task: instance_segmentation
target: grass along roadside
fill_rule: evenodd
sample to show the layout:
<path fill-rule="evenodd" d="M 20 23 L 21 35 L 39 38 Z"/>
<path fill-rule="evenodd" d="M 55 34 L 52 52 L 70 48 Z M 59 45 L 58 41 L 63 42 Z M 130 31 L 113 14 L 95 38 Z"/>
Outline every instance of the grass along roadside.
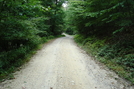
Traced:
<path fill-rule="evenodd" d="M 15 55 L 17 56 L 12 56 L 14 54 L 10 54 L 12 55 L 10 56 L 8 52 L 8 54 L 6 54 L 7 58 L 10 57 L 14 57 L 14 58 L 11 59 L 16 59 L 18 60 L 15 60 L 14 63 L 13 63 L 10 65 L 9 65 L 5 67 L 9 67 L 4 69 L 0 68 L 0 82 L 5 81 L 7 79 L 14 79 L 14 77 L 13 73 L 17 71 L 21 70 L 22 66 L 23 65 L 28 62 L 29 62 L 32 56 L 45 45 L 51 42 L 57 38 L 62 37 L 64 37 L 64 35 L 59 35 L 61 36 L 54 37 L 52 36 L 47 39 L 42 39 L 45 40 L 41 43 L 37 45 L 32 49 L 29 51 L 21 52 L 17 55 L 16 53 Z M 18 50 L 12 51 L 10 53 L 13 52 L 11 53 L 16 52 L 17 53 L 19 49 Z M 7 59 L 10 60 L 11 58 Z M 9 62 L 13 62 L 13 61 L 11 61 Z"/>
<path fill-rule="evenodd" d="M 126 59 L 129 59 L 128 58 L 128 57 L 120 55 L 118 55 L 122 52 L 117 51 L 114 47 L 113 49 L 109 47 L 113 47 L 111 46 L 107 46 L 109 45 L 105 43 L 105 40 L 101 40 L 91 37 L 90 37 L 86 39 L 83 38 L 79 36 L 75 36 L 74 40 L 75 38 L 75 40 L 78 45 L 79 46 L 83 49 L 90 55 L 97 60 L 104 64 L 110 69 L 114 71 L 121 77 L 130 81 L 133 86 L 134 82 L 134 68 L 133 68 L 129 65 L 131 64 L 129 60 Z M 121 61 L 123 60 L 125 59 L 127 60 L 128 61 Z M 115 45 L 114 45 L 112 46 L 117 46 Z M 131 59 L 133 60 L 132 57 Z M 122 50 L 123 52 L 123 49 Z"/>

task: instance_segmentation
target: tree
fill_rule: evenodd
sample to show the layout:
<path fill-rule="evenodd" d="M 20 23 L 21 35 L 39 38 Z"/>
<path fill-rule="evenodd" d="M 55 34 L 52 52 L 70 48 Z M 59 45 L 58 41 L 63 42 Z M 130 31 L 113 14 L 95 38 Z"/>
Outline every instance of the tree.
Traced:
<path fill-rule="evenodd" d="M 66 19 L 67 23 L 66 24 L 66 29 L 68 29 L 76 32 L 77 30 L 77 34 L 75 40 L 85 46 L 86 46 L 86 49 L 90 49 L 88 51 L 98 57 L 104 57 L 100 60 L 107 63 L 112 62 L 109 64 L 119 65 L 125 71 L 117 71 L 115 72 L 120 73 L 123 75 L 120 76 L 125 76 L 125 78 L 129 79 L 133 84 L 134 82 L 134 64 L 134 55 L 133 57 L 134 49 L 134 23 L 134 18 L 133 20 L 134 14 L 134 1 L 132 0 L 78 0 L 72 1 L 74 0 L 69 0 L 68 6 Z M 127 71 L 123 74 L 121 73 L 124 73 L 122 72 Z"/>
<path fill-rule="evenodd" d="M 14 68 L 15 67 L 19 66 L 27 60 L 25 59 L 33 49 L 37 48 L 39 44 L 44 42 L 48 39 L 58 35 L 62 33 L 63 21 L 63 12 L 61 8 L 63 2 L 62 0 L 58 1 L 60 0 L 0 0 L 0 45 L 0 78 L 8 72 L 12 72 Z"/>

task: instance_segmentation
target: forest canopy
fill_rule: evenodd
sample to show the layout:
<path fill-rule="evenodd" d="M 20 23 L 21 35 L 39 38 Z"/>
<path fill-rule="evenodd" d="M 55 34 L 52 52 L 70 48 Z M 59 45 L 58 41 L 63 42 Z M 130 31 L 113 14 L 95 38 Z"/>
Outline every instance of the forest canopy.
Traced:
<path fill-rule="evenodd" d="M 100 58 L 101 56 L 101 61 L 107 64 L 108 65 L 112 65 L 107 62 L 112 63 L 117 65 L 110 67 L 122 76 L 123 76 L 127 79 L 131 80 L 134 84 L 134 1 L 132 0 L 68 0 L 68 6 L 66 9 L 66 15 L 65 22 L 66 32 L 70 34 L 78 34 L 75 36 L 75 40 L 79 43 L 86 47 L 85 49 L 88 49 L 88 51 L 91 55 L 91 53 L 95 56 Z M 126 72 L 120 72 L 116 66 L 118 65 L 122 65 L 122 70 L 128 71 Z"/>
<path fill-rule="evenodd" d="M 65 1 L 63 0 L 0 0 L 0 45 L 0 78 L 4 77 L 8 73 L 13 71 L 15 67 L 20 66 L 26 59 L 30 52 L 34 49 L 40 44 L 47 41 L 47 39 L 49 39 L 59 35 L 63 32 L 63 19 L 64 13 L 62 9 L 62 3 Z"/>
<path fill-rule="evenodd" d="M 24 63 L 28 59 L 26 59 L 29 55 L 33 49 L 37 48 L 39 44 L 45 42 L 49 39 L 53 38 L 59 35 L 64 31 L 69 34 L 75 35 L 75 41 L 83 45 L 88 52 L 96 57 L 101 61 L 107 65 L 112 69 L 116 71 L 119 75 L 124 77 L 134 83 L 134 25 L 134 0 L 0 0 L 0 58 L 0 79 L 6 76 L 10 73 L 17 67 Z M 115 64 L 112 67 L 111 64 Z"/>

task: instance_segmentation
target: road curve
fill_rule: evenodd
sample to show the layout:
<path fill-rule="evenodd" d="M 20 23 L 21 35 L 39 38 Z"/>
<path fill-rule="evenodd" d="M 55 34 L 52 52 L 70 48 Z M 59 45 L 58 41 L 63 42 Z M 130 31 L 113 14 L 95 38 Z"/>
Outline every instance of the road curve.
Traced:
<path fill-rule="evenodd" d="M 46 45 L 40 50 L 37 53 L 37 54 L 32 57 L 30 62 L 25 65 L 22 69 L 14 74 L 16 78 L 12 80 L 8 80 L 0 84 L 0 89 L 134 89 L 134 87 L 130 87 L 129 84 L 122 79 L 117 76 L 117 75 L 106 68 L 98 62 L 96 62 L 90 57 L 74 43 L 72 37 L 69 36 L 65 37 L 59 38 L 50 43 Z"/>

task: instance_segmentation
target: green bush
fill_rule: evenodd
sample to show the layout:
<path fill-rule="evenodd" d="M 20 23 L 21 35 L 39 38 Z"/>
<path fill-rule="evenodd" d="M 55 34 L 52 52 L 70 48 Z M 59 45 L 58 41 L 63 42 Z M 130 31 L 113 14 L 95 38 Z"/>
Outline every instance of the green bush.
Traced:
<path fill-rule="evenodd" d="M 106 39 L 98 39 L 94 37 L 89 37 L 85 39 L 84 38 L 83 36 L 77 35 L 75 37 L 75 41 L 79 43 L 85 50 L 86 51 L 93 56 L 97 57 L 97 59 L 104 63 L 111 69 L 112 69 L 121 76 L 122 76 L 127 79 L 131 81 L 133 84 L 134 82 L 134 56 L 133 54 L 134 50 L 133 46 L 134 48 L 134 44 L 131 40 L 131 42 L 123 42 L 113 43 L 115 44 L 111 43 L 106 43 Z"/>
<path fill-rule="evenodd" d="M 48 39 L 46 37 L 42 37 L 42 43 L 47 42 Z"/>
<path fill-rule="evenodd" d="M 35 52 L 33 50 L 39 47 L 39 44 L 41 44 L 45 42 L 49 39 L 51 39 L 58 35 L 59 35 L 62 33 L 63 23 L 63 12 L 61 8 L 63 2 L 59 1 L 57 2 L 58 4 L 53 5 L 54 3 L 54 1 L 44 0 L 46 1 L 34 0 L 19 0 L 21 1 L 15 0 L 0 0 L 0 13 L 1 11 L 0 18 L 0 63 L 0 78 L 2 78 L 2 76 L 5 76 L 14 71 L 16 67 L 20 66 L 22 64 L 26 61 L 27 61 L 28 56 L 33 52 Z"/>
<path fill-rule="evenodd" d="M 31 19 L 31 22 L 35 24 L 36 24 L 36 27 L 38 30 L 37 36 L 38 35 L 41 37 L 47 37 L 51 35 L 50 32 L 51 34 L 50 29 L 50 25 L 48 24 L 49 18 L 45 17 L 37 17 L 39 18 L 35 18 Z"/>
<path fill-rule="evenodd" d="M 15 67 L 17 67 L 21 65 L 25 60 L 24 60 L 30 52 L 34 49 L 40 44 L 41 44 L 43 39 L 46 40 L 44 38 L 42 39 L 41 37 L 37 35 L 38 31 L 36 27 L 36 24 L 31 22 L 29 19 L 29 21 L 27 20 L 19 20 L 10 18 L 4 21 L 0 22 L 0 28 L 1 26 L 0 33 L 0 41 L 1 39 L 0 48 L 0 77 L 7 73 L 8 71 L 8 73 L 13 71 Z"/>
<path fill-rule="evenodd" d="M 74 31 L 70 28 L 68 28 L 65 32 L 70 35 L 73 35 L 74 33 Z"/>
<path fill-rule="evenodd" d="M 83 36 L 79 35 L 75 35 L 75 41 L 79 43 L 83 42 L 84 38 Z"/>

